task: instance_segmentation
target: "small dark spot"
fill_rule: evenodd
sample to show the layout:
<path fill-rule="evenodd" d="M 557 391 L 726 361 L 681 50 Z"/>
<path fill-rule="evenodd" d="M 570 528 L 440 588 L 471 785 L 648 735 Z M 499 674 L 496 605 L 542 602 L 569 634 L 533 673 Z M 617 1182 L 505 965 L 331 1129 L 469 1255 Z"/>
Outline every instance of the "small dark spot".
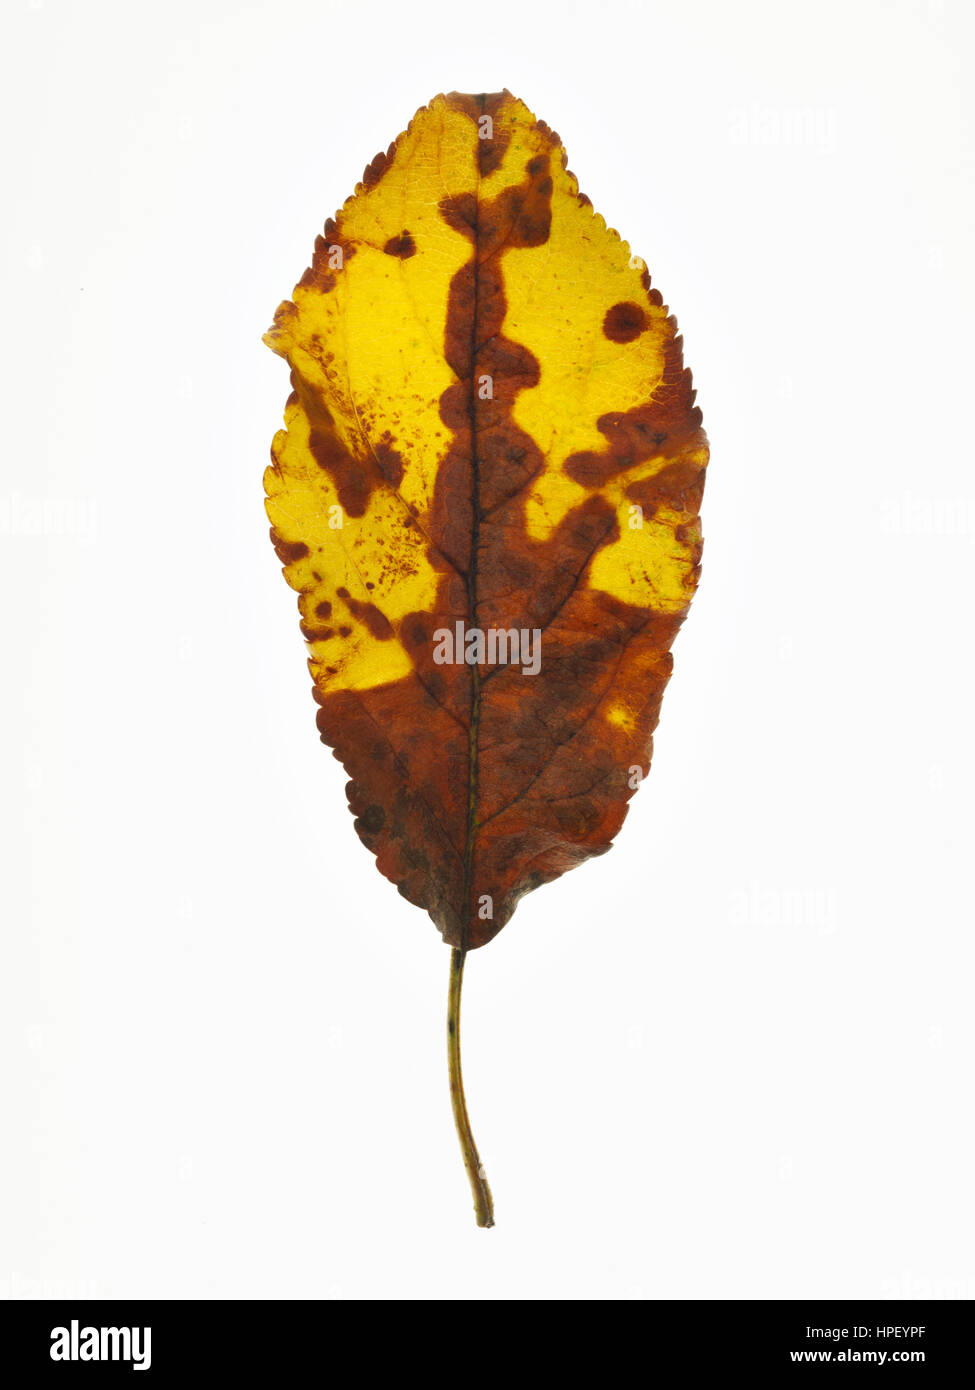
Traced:
<path fill-rule="evenodd" d="M 352 632 L 351 626 L 345 625 L 341 625 L 338 630 L 340 637 L 346 638 L 350 636 Z"/>
<path fill-rule="evenodd" d="M 635 340 L 648 326 L 647 316 L 641 306 L 631 301 L 618 303 L 608 310 L 603 321 L 603 332 L 606 337 L 617 343 L 627 343 Z"/>
<path fill-rule="evenodd" d="M 331 614 L 333 608 L 329 600 L 323 600 L 317 604 L 315 611 L 317 617 L 322 618 L 328 618 Z"/>

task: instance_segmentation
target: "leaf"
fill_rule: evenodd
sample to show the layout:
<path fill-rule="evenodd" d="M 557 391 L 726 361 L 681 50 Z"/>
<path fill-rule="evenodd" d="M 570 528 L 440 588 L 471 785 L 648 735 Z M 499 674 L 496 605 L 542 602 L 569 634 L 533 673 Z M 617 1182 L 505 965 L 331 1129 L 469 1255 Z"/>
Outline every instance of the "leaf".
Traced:
<path fill-rule="evenodd" d="M 272 536 L 288 582 L 297 591 L 322 736 L 351 775 L 348 792 L 358 834 L 405 898 L 426 909 L 459 957 L 496 936 L 522 895 L 608 848 L 650 763 L 652 738 L 672 663 L 669 651 L 698 581 L 701 545 L 698 519 L 708 447 L 675 325 L 642 264 L 581 195 L 556 135 L 507 91 L 489 96 L 438 96 L 366 170 L 361 185 L 316 241 L 314 258 L 264 340 L 292 366 L 292 388 L 265 480 Z"/>

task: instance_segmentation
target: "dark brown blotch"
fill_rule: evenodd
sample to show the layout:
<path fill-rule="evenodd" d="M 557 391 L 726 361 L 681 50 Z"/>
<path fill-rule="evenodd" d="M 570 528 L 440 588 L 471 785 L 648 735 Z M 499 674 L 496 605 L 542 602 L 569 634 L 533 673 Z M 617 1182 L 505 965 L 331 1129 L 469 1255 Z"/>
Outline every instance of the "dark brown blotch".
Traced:
<path fill-rule="evenodd" d="M 370 602 L 363 602 L 350 597 L 345 600 L 350 610 L 356 618 L 363 622 L 373 637 L 380 641 L 390 640 L 394 635 L 392 626 L 387 618 L 376 605 Z"/>
<path fill-rule="evenodd" d="M 312 428 L 309 435 L 309 449 L 318 466 L 331 477 L 336 489 L 341 506 L 350 517 L 362 517 L 365 513 L 371 492 L 368 476 L 359 461 L 352 456 L 330 428 Z"/>
<path fill-rule="evenodd" d="M 392 435 L 387 431 L 375 446 L 373 451 L 380 471 L 387 482 L 395 488 L 399 486 L 404 474 L 404 462 L 402 456 L 392 445 Z"/>
<path fill-rule="evenodd" d="M 607 311 L 603 323 L 603 333 L 609 340 L 622 344 L 634 341 L 645 331 L 649 323 L 648 317 L 640 305 L 631 301 L 616 303 Z"/>
<path fill-rule="evenodd" d="M 271 526 L 270 536 L 277 555 L 283 565 L 289 565 L 303 559 L 310 553 L 306 544 L 300 541 L 294 542 L 286 540 Z"/>
<path fill-rule="evenodd" d="M 386 254 L 404 260 L 413 256 L 418 252 L 414 239 L 408 230 L 404 230 L 400 235 L 390 238 L 385 244 L 383 249 Z"/>
<path fill-rule="evenodd" d="M 512 98 L 510 92 L 504 91 L 492 93 L 468 94 L 453 92 L 445 97 L 448 107 L 466 115 L 478 126 L 477 153 L 479 172 L 482 178 L 486 178 L 499 167 L 510 142 L 511 134 L 510 128 L 498 125 L 498 117 L 504 103 Z M 487 128 L 481 125 L 481 118 L 486 115 L 491 118 L 491 136 L 482 138 L 479 130 Z"/>
<path fill-rule="evenodd" d="M 392 626 L 387 618 L 374 603 L 356 600 L 343 585 L 336 590 L 337 597 L 343 600 L 351 613 L 366 626 L 373 637 L 382 641 L 391 639 L 394 634 Z M 348 635 L 350 629 L 339 628 L 341 635 Z"/>

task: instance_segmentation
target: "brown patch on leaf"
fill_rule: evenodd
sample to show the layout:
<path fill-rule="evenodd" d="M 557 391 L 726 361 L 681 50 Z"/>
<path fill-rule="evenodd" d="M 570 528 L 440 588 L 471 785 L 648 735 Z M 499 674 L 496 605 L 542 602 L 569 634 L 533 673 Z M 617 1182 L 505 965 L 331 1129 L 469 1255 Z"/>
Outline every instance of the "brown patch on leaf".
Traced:
<path fill-rule="evenodd" d="M 365 624 L 372 636 L 381 641 L 390 640 L 394 635 L 394 631 L 388 619 L 374 603 L 355 599 L 343 586 L 336 590 L 338 597 L 342 599 L 352 614 Z"/>
<path fill-rule="evenodd" d="M 409 231 L 405 230 L 400 235 L 392 237 L 385 243 L 383 249 L 386 254 L 403 260 L 408 259 L 415 255 L 417 250 L 415 242 Z"/>
<path fill-rule="evenodd" d="M 668 321 L 668 338 L 665 350 L 663 373 L 649 403 L 624 412 L 605 414 L 596 423 L 608 442 L 604 451 L 580 451 L 565 460 L 564 470 L 569 477 L 586 487 L 598 487 L 617 475 L 658 455 L 669 457 L 698 442 L 702 418 L 700 410 L 694 406 L 695 394 L 690 371 L 683 367 L 681 338 L 676 335 L 676 319 Z M 696 471 L 703 476 L 703 468 L 696 464 Z"/>
<path fill-rule="evenodd" d="M 290 565 L 304 558 L 310 553 L 307 545 L 302 542 L 295 542 L 284 540 L 272 525 L 270 529 L 270 535 L 276 554 L 283 565 Z"/>
<path fill-rule="evenodd" d="M 385 152 L 378 152 L 364 170 L 361 183 L 364 189 L 368 190 L 376 186 L 392 161 L 396 147 L 395 140 Z"/>
<path fill-rule="evenodd" d="M 384 484 L 397 488 L 403 476 L 403 460 L 388 431 L 372 446 L 364 437 L 362 458 L 352 454 L 336 433 L 332 419 L 318 392 L 295 377 L 297 392 L 310 422 L 309 449 L 315 462 L 333 481 L 342 508 L 352 518 L 364 516 L 373 491 Z"/>
<path fill-rule="evenodd" d="M 356 253 L 356 247 L 342 235 L 333 219 L 327 219 L 323 229 L 323 234 L 316 237 L 312 264 L 304 271 L 298 286 L 328 292 L 333 289 L 346 264 Z"/>
<path fill-rule="evenodd" d="M 510 142 L 510 131 L 503 124 L 499 124 L 499 116 L 504 103 L 510 99 L 510 93 L 506 90 L 496 93 L 472 95 L 452 92 L 445 99 L 448 106 L 469 116 L 480 130 L 488 129 L 480 120 L 485 115 L 491 118 L 491 136 L 478 137 L 477 153 L 480 178 L 486 178 L 499 167 Z"/>
<path fill-rule="evenodd" d="M 625 301 L 612 306 L 605 315 L 603 325 L 603 333 L 610 340 L 621 344 L 632 342 L 644 332 L 649 324 L 648 316 L 641 306 L 631 301 Z"/>
<path fill-rule="evenodd" d="M 386 431 L 381 440 L 373 447 L 377 465 L 384 479 L 393 487 L 398 487 L 403 477 L 404 465 L 401 454 L 393 447 L 391 435 Z"/>
<path fill-rule="evenodd" d="M 371 491 L 368 475 L 360 462 L 352 456 L 330 428 L 312 428 L 309 437 L 309 449 L 317 465 L 330 476 L 335 486 L 341 507 L 352 517 L 362 517 L 365 513 Z"/>

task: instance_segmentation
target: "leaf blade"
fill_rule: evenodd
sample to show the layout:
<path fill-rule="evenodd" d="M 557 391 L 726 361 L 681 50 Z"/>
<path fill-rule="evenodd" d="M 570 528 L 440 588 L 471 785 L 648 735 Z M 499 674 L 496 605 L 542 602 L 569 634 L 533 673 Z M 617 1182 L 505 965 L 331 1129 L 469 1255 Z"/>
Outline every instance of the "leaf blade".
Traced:
<path fill-rule="evenodd" d="M 428 910 L 449 944 L 464 951 L 484 944 L 502 928 L 522 894 L 609 847 L 625 816 L 635 765 L 646 775 L 674 637 L 698 582 L 701 541 L 698 514 L 708 449 L 675 325 L 644 269 L 580 194 L 556 135 L 509 94 L 438 97 L 367 170 L 362 183 L 318 241 L 313 262 L 266 338 L 291 363 L 293 390 L 265 481 L 272 529 L 288 581 L 298 592 L 323 737 L 350 772 L 349 796 L 358 834 L 405 897 Z M 541 633 L 542 666 L 438 664 L 436 633 L 454 633 Z"/>

